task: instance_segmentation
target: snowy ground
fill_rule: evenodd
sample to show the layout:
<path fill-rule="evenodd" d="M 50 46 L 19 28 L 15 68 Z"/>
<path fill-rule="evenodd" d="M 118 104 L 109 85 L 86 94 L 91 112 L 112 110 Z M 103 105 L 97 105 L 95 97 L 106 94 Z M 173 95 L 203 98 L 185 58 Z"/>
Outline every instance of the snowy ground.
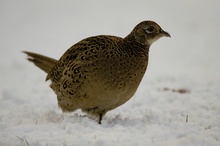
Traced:
<path fill-rule="evenodd" d="M 139 145 L 160 146 L 220 146 L 220 49 L 219 45 L 220 19 L 219 0 L 190 0 L 180 1 L 176 0 L 162 1 L 150 1 L 146 0 L 138 1 L 120 1 L 114 0 L 106 2 L 102 1 L 74 1 L 40 0 L 36 1 L 20 0 L 0 1 L 0 55 L 1 60 L 0 67 L 0 146 L 72 146 L 87 145 L 91 146 L 116 145 L 135 146 Z M 66 49 L 78 41 L 89 36 L 101 34 L 117 35 L 123 37 L 127 35 L 138 22 L 149 19 L 158 22 L 162 28 L 170 33 L 172 38 L 162 38 L 151 47 L 150 56 L 150 61 L 147 72 L 135 96 L 128 102 L 122 106 L 110 112 L 104 117 L 102 125 L 86 117 L 79 111 L 69 114 L 63 114 L 58 108 L 55 94 L 44 81 L 46 74 L 25 60 L 26 56 L 20 52 L 26 50 L 44 54 L 58 59 Z M 179 89 L 187 90 L 180 94 Z"/>

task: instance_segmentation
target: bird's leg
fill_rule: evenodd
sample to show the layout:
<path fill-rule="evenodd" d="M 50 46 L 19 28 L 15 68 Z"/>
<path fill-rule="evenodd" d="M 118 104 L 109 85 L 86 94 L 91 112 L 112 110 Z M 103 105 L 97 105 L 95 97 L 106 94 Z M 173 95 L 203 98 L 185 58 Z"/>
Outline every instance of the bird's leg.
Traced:
<path fill-rule="evenodd" d="M 101 124 L 102 119 L 103 115 L 102 113 L 99 113 L 99 119 L 98 123 Z"/>

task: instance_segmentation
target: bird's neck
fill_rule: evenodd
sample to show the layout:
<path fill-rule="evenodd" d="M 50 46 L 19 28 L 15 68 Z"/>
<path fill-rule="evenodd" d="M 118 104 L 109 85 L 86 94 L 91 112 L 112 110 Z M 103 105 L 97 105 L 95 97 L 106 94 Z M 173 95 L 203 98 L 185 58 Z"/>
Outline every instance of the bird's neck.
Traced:
<path fill-rule="evenodd" d="M 129 35 L 123 39 L 123 42 L 131 47 L 126 47 L 127 51 L 132 52 L 130 53 L 140 55 L 144 55 L 148 56 L 150 46 L 140 43 L 135 37 L 135 36 L 131 34 Z"/>

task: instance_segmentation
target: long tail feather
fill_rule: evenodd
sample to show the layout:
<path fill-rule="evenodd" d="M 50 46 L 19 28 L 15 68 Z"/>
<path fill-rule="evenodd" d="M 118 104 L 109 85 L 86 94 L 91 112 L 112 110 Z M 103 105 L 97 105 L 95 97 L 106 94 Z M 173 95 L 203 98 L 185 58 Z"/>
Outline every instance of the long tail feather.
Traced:
<path fill-rule="evenodd" d="M 53 67 L 54 67 L 58 60 L 42 55 L 35 53 L 24 51 L 22 52 L 28 55 L 28 58 L 27 59 L 31 62 L 32 62 L 38 67 L 44 71 L 44 72 L 49 73 Z"/>

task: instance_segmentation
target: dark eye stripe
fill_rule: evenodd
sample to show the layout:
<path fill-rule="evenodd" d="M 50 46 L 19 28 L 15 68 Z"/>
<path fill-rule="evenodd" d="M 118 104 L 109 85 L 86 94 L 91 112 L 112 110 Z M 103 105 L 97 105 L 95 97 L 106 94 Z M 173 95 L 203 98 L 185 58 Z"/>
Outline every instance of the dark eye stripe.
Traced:
<path fill-rule="evenodd" d="M 154 27 L 150 26 L 147 30 L 151 32 L 154 30 Z"/>
<path fill-rule="evenodd" d="M 154 28 L 155 27 L 151 26 L 147 28 L 146 31 L 147 33 L 151 33 L 154 32 Z"/>

